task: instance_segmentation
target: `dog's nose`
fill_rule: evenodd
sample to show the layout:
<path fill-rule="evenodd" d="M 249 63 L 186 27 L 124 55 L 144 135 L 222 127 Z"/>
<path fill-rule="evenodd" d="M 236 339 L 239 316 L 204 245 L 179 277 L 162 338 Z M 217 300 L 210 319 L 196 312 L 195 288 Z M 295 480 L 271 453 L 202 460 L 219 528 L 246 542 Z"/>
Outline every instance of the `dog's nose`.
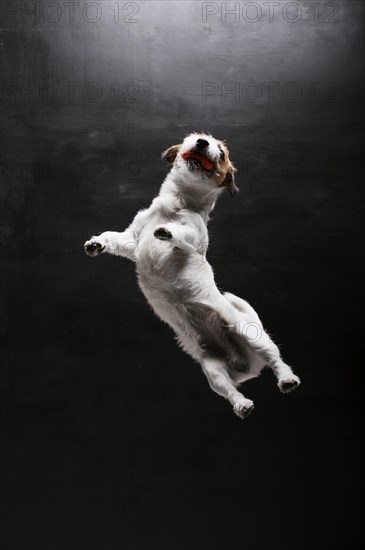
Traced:
<path fill-rule="evenodd" d="M 199 138 L 196 143 L 197 148 L 200 149 L 205 149 L 209 144 L 209 142 L 207 140 Z"/>

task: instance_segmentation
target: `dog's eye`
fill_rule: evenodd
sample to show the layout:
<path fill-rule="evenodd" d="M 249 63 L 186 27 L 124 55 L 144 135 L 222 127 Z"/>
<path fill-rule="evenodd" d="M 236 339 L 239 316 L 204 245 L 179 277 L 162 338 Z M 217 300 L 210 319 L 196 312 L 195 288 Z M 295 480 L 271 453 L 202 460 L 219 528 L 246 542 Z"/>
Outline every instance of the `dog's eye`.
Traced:
<path fill-rule="evenodd" d="M 221 148 L 220 146 L 219 148 L 220 152 L 220 156 L 221 160 L 224 160 L 225 158 L 225 153 Z"/>

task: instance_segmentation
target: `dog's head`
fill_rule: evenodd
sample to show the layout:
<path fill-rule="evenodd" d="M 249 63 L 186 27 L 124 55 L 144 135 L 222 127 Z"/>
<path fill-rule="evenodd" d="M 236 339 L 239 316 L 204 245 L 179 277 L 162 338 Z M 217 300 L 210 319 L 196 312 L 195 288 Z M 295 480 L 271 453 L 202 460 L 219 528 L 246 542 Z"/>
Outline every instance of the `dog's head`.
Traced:
<path fill-rule="evenodd" d="M 238 191 L 234 179 L 235 169 L 229 158 L 229 152 L 224 142 L 214 138 L 210 134 L 200 133 L 192 133 L 186 137 L 182 143 L 177 145 L 173 145 L 163 152 L 162 156 L 182 177 L 186 176 L 189 180 L 201 185 L 205 184 L 217 188 L 227 188 L 233 197 Z"/>

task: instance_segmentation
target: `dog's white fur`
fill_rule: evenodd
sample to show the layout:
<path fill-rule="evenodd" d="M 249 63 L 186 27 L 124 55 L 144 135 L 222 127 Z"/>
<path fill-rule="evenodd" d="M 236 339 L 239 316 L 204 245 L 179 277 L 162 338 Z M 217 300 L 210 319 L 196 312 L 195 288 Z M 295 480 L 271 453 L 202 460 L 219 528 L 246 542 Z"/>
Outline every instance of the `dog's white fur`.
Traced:
<path fill-rule="evenodd" d="M 182 144 L 170 147 L 162 156 L 173 165 L 161 187 L 159 194 L 152 202 L 149 208 L 139 211 L 130 226 L 123 232 L 105 232 L 86 241 L 84 248 L 90 256 L 107 253 L 128 258 L 135 262 L 140 287 L 156 314 L 174 329 L 179 345 L 201 365 L 211 387 L 214 391 L 228 400 L 239 417 L 244 418 L 253 410 L 253 402 L 242 395 L 237 389 L 237 385 L 250 378 L 257 377 L 265 365 L 270 366 L 277 378 L 279 387 L 283 392 L 292 391 L 301 381 L 283 361 L 278 348 L 265 331 L 256 312 L 246 301 L 230 293 L 221 293 L 216 286 L 212 270 L 206 259 L 208 243 L 207 221 L 218 197 L 226 187 L 237 190 L 234 184 L 234 168 L 229 159 L 229 153 L 224 143 L 204 133 L 193 133 L 186 137 Z M 204 157 L 214 162 L 214 169 L 209 171 L 194 159 L 184 160 L 182 155 L 190 151 L 202 151 L 196 147 L 198 138 L 208 144 L 203 151 Z"/>

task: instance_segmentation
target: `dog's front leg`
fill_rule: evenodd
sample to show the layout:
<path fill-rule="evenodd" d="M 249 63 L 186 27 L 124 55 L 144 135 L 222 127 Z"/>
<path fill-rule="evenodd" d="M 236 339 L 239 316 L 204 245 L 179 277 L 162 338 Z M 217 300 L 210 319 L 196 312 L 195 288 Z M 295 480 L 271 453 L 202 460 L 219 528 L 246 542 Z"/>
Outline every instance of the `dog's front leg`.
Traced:
<path fill-rule="evenodd" d="M 138 253 L 138 244 L 132 230 L 129 228 L 123 232 L 116 232 L 110 231 L 104 232 L 98 236 L 94 236 L 89 240 L 84 243 L 85 252 L 90 256 L 94 257 L 99 255 L 102 253 L 106 253 L 127 258 L 135 262 L 137 261 Z"/>
<path fill-rule="evenodd" d="M 227 371 L 226 363 L 222 360 L 205 354 L 201 361 L 202 368 L 208 380 L 210 386 L 215 392 L 228 400 L 231 404 L 236 415 L 243 419 L 248 416 L 254 407 L 254 403 L 250 400 L 244 397 L 244 395 L 238 392 L 234 384 Z"/>
<path fill-rule="evenodd" d="M 154 234 L 155 237 L 161 240 L 166 240 L 178 248 L 188 253 L 196 252 L 197 251 L 198 244 L 195 231 L 191 228 L 185 225 L 170 222 L 163 225 L 156 227 Z"/>

